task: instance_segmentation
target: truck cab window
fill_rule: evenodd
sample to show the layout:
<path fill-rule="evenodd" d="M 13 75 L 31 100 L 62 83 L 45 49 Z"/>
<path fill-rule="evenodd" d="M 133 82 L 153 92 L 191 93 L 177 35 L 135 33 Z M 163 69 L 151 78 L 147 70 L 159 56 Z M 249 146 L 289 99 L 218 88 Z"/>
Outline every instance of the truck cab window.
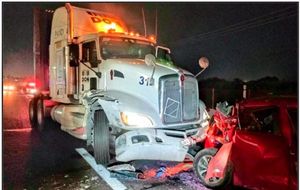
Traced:
<path fill-rule="evenodd" d="M 82 57 L 84 62 L 90 62 L 91 66 L 92 67 L 96 67 L 98 66 L 97 61 L 97 54 L 96 45 L 95 41 L 92 42 L 84 43 L 82 47 L 83 47 L 83 52 Z"/>
<path fill-rule="evenodd" d="M 116 37 L 105 37 L 101 39 L 100 38 L 101 50 L 101 55 L 103 59 L 112 59 L 123 58 L 140 59 L 144 59 L 147 54 L 154 54 L 155 50 L 154 46 L 150 43 L 145 41 L 138 40 L 126 38 Z"/>
<path fill-rule="evenodd" d="M 70 61 L 70 65 L 71 67 L 75 67 L 79 65 L 78 58 L 79 60 L 79 46 L 76 44 L 72 44 L 69 46 L 70 50 L 70 55 L 69 57 Z"/>

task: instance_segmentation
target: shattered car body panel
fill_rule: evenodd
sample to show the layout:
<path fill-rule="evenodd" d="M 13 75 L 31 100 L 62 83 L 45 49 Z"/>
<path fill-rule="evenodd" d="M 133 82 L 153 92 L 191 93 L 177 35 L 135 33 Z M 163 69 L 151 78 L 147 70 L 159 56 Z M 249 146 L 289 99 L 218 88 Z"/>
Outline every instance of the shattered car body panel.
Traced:
<path fill-rule="evenodd" d="M 219 150 L 209 164 L 208 171 L 206 177 L 208 179 L 212 177 L 224 177 L 226 169 L 225 162 L 228 157 L 233 167 L 233 185 L 241 186 L 252 189 L 289 189 L 293 190 L 298 188 L 297 172 L 298 170 L 298 148 L 297 150 L 298 129 L 294 126 L 297 122 L 298 104 L 297 99 L 292 97 L 274 97 L 272 98 L 262 98 L 245 100 L 239 103 L 237 107 L 239 124 L 236 128 L 231 143 L 233 147 L 229 148 L 229 143 L 222 144 Z M 217 139 L 212 136 L 207 136 L 207 141 Z M 213 146 L 212 142 L 210 145 Z"/>
<path fill-rule="evenodd" d="M 230 160 L 230 156 L 232 147 L 232 142 L 231 142 L 223 145 L 217 153 L 210 161 L 208 165 L 207 173 L 205 177 L 206 180 L 208 180 L 213 177 L 224 178 L 225 172 L 228 166 L 228 161 Z"/>
<path fill-rule="evenodd" d="M 261 136 L 253 136 L 245 133 L 237 132 L 233 147 L 232 154 L 232 161 L 235 167 L 235 171 L 234 184 L 240 185 L 248 187 L 263 187 L 266 189 L 272 189 L 276 188 L 281 189 L 287 189 L 288 185 L 289 167 L 288 148 L 285 144 L 283 139 L 281 138 L 276 139 L 271 137 Z M 241 155 L 241 151 L 243 152 Z"/>

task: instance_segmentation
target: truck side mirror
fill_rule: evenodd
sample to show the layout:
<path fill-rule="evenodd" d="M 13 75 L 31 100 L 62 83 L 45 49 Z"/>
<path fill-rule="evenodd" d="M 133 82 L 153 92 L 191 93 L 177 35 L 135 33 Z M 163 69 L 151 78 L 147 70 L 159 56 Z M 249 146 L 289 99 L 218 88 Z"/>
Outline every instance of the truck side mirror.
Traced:
<path fill-rule="evenodd" d="M 156 50 L 155 55 L 156 58 L 164 58 L 162 59 L 166 58 L 166 56 L 171 54 L 171 53 L 170 49 L 162 46 L 156 46 Z"/>
<path fill-rule="evenodd" d="M 71 44 L 69 47 L 70 51 L 69 56 L 70 62 L 70 66 L 75 67 L 79 65 L 79 46 L 76 44 Z"/>
<path fill-rule="evenodd" d="M 154 56 L 155 55 L 149 54 L 148 53 L 145 57 L 145 61 L 146 65 L 151 66 L 155 66 L 155 60 L 156 60 Z"/>
<path fill-rule="evenodd" d="M 197 77 L 209 66 L 209 62 L 208 58 L 204 57 L 201 57 L 198 62 L 198 63 L 201 69 L 202 67 L 202 70 L 194 76 Z"/>
<path fill-rule="evenodd" d="M 199 66 L 203 69 L 206 69 L 209 65 L 209 60 L 205 57 L 201 57 L 198 62 L 199 62 Z"/>
<path fill-rule="evenodd" d="M 156 60 L 155 56 L 151 54 L 147 54 L 145 57 L 145 64 L 148 66 L 153 66 L 152 74 L 151 75 L 149 85 L 152 86 L 154 85 L 154 80 L 153 76 L 155 71 L 156 66 L 155 68 L 156 64 Z"/>

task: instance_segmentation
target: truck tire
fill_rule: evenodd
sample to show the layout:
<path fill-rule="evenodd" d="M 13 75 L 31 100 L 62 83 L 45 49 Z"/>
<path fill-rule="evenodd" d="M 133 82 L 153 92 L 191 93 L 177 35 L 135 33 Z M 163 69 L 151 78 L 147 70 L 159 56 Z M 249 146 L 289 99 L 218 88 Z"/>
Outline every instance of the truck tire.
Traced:
<path fill-rule="evenodd" d="M 206 174 L 208 165 L 209 162 L 216 153 L 217 151 L 217 149 L 213 148 L 206 148 L 208 149 L 204 149 L 198 152 L 195 158 L 193 165 L 194 171 L 200 180 L 202 184 L 204 184 L 206 187 L 215 189 L 222 188 L 223 188 L 228 185 L 232 178 L 232 166 L 230 163 L 225 174 L 224 178 L 215 178 L 217 177 L 212 178 L 207 181 L 205 179 Z"/>
<path fill-rule="evenodd" d="M 38 98 L 37 101 L 37 128 L 41 133 L 44 130 L 45 126 L 45 119 L 44 104 L 44 100 L 42 98 Z"/>
<path fill-rule="evenodd" d="M 36 128 L 37 126 L 37 103 L 36 98 L 32 98 L 29 102 L 29 118 L 30 124 L 32 128 Z"/>
<path fill-rule="evenodd" d="M 111 161 L 114 157 L 115 158 L 116 155 L 115 150 L 115 146 L 116 136 L 111 134 L 111 130 L 110 132 L 109 139 L 109 145 L 110 159 Z"/>
<path fill-rule="evenodd" d="M 99 110 L 95 112 L 94 117 L 94 157 L 96 161 L 97 164 L 107 165 L 109 163 L 110 159 L 110 144 L 109 146 L 110 134 L 109 129 L 108 120 L 104 111 L 103 110 Z"/>

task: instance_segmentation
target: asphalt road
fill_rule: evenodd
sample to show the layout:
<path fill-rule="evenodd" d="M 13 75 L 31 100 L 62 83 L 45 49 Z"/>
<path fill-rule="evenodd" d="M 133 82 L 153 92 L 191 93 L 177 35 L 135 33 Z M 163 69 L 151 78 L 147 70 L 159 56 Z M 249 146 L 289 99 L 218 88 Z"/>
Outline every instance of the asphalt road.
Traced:
<path fill-rule="evenodd" d="M 84 141 L 79 140 L 60 130 L 58 124 L 50 120 L 46 122 L 46 130 L 41 133 L 31 128 L 28 117 L 28 108 L 29 98 L 20 94 L 12 93 L 3 95 L 3 121 L 2 125 L 3 143 L 3 171 L 2 175 L 3 189 L 100 189 L 102 190 L 111 189 L 91 168 L 75 150 L 75 148 L 85 147 Z M 191 170 L 177 175 L 171 178 L 161 179 L 142 180 L 134 179 L 123 176 L 115 176 L 129 189 L 159 189 L 163 190 L 168 189 L 195 189 L 200 190 L 206 188 L 201 185 Z M 156 162 L 136 162 L 132 164 L 140 165 L 145 168 L 156 168 Z"/>

